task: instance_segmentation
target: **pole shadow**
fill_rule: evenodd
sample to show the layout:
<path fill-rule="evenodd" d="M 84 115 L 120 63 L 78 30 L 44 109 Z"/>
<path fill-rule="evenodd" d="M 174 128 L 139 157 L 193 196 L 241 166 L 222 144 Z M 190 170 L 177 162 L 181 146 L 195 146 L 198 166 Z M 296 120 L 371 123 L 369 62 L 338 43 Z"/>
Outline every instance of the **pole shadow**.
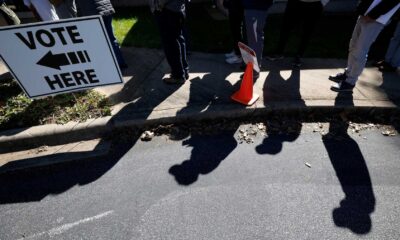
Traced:
<path fill-rule="evenodd" d="M 325 135 L 322 139 L 333 167 L 346 197 L 341 201 L 339 206 L 332 211 L 332 217 L 336 226 L 343 228 L 347 228 L 353 232 L 360 235 L 368 234 L 372 228 L 372 222 L 370 214 L 374 212 L 376 201 L 368 168 L 363 155 L 356 141 L 349 136 L 348 132 L 349 122 L 331 120 L 329 129 L 329 133 Z M 342 107 L 354 107 L 352 93 L 339 93 L 335 101 L 335 106 Z"/>
<path fill-rule="evenodd" d="M 267 106 L 272 103 L 276 102 L 279 104 L 296 104 L 296 107 L 300 108 L 305 107 L 305 102 L 302 100 L 300 92 L 300 69 L 296 68 L 292 68 L 291 76 L 286 80 L 282 77 L 278 68 L 272 66 L 271 70 L 264 84 L 264 105 Z M 295 116 L 291 118 L 288 116 L 287 120 L 283 121 L 279 118 L 275 118 L 265 122 L 267 130 L 267 137 L 262 141 L 264 142 L 256 147 L 256 152 L 259 154 L 270 154 L 274 155 L 280 153 L 282 150 L 284 142 L 293 142 L 300 136 L 302 128 L 302 123 L 297 120 Z"/>

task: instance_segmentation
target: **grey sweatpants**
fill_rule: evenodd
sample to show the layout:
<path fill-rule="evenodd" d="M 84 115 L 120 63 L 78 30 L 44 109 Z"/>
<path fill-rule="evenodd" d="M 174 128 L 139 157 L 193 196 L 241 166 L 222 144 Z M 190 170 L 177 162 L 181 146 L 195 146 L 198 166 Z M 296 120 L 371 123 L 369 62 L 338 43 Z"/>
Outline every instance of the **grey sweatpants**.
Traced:
<path fill-rule="evenodd" d="M 359 17 L 355 26 L 352 37 L 350 41 L 349 48 L 348 62 L 347 64 L 346 73 L 347 77 L 346 82 L 355 85 L 364 68 L 367 61 L 368 53 L 371 46 L 378 36 L 384 27 L 384 25 L 375 21 L 371 22 L 367 22 L 361 17 Z"/>

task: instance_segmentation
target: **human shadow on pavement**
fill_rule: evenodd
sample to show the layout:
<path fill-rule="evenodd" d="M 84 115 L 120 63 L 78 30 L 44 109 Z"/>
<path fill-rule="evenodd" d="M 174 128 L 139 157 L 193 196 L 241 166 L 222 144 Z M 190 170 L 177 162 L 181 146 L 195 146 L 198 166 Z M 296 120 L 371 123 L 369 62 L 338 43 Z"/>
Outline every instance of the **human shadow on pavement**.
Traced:
<path fill-rule="evenodd" d="M 97 180 L 114 167 L 117 163 L 136 143 L 140 137 L 140 131 L 135 132 L 134 130 L 126 129 L 123 133 L 119 132 L 113 133 L 111 150 L 106 156 L 93 159 L 83 160 L 42 168 L 36 168 L 25 172 L 21 172 L 0 174 L 0 180 L 1 184 L 0 191 L 0 204 L 24 202 L 39 201 L 49 195 L 59 194 L 64 192 L 76 185 L 85 185 Z M 145 94 L 135 102 L 128 104 L 115 115 L 109 124 L 114 124 L 114 122 L 127 117 L 126 113 L 132 111 L 141 109 L 140 115 L 145 118 L 149 116 L 154 108 L 171 95 L 181 87 L 155 83 L 149 85 Z M 95 151 L 110 139 L 103 138 L 93 151 Z M 74 157 L 77 153 L 58 154 L 64 157 Z M 151 79 L 154 81 L 161 81 L 162 74 Z"/>
<path fill-rule="evenodd" d="M 186 160 L 179 164 L 174 165 L 170 167 L 169 172 L 175 179 L 178 184 L 183 185 L 190 185 L 197 181 L 200 174 L 205 175 L 210 173 L 216 169 L 222 161 L 226 159 L 233 150 L 237 147 L 238 143 L 235 138 L 235 134 L 240 125 L 238 122 L 228 121 L 223 124 L 205 127 L 205 132 L 201 133 L 192 133 L 188 139 L 184 140 L 182 144 L 192 148 L 190 159 Z M 205 114 L 221 110 L 234 109 L 241 109 L 246 107 L 231 102 L 230 95 L 239 88 L 241 81 L 236 82 L 233 86 L 224 76 L 218 76 L 206 75 L 202 78 L 196 78 L 191 80 L 190 91 L 190 95 L 187 107 L 180 110 L 177 115 L 193 114 L 193 106 L 197 106 L 195 114 Z M 222 81 L 216 81 L 219 77 Z M 209 98 L 209 102 L 204 100 Z"/>
<path fill-rule="evenodd" d="M 348 229 L 357 234 L 368 234 L 372 228 L 372 222 L 370 214 L 374 211 L 376 202 L 370 176 L 366 162 L 362 153 L 357 143 L 348 133 L 349 121 L 341 119 L 342 121 L 331 120 L 328 134 L 324 135 L 322 139 L 333 167 L 342 187 L 345 197 L 340 203 L 340 205 L 332 211 L 333 220 L 336 226 Z M 351 93 L 339 93 L 335 101 L 335 106 L 339 106 L 349 107 L 353 106 L 353 99 Z"/>
<path fill-rule="evenodd" d="M 300 69 L 296 68 L 292 69 L 290 77 L 286 80 L 282 77 L 278 68 L 272 67 L 272 68 L 264 84 L 264 105 L 269 106 L 275 104 L 285 104 L 286 107 L 291 104 L 295 104 L 295 107 L 300 109 L 305 107 L 305 103 L 300 94 Z M 256 152 L 259 154 L 270 154 L 274 155 L 280 153 L 282 150 L 284 142 L 293 142 L 300 136 L 302 128 L 302 124 L 295 115 L 292 119 L 290 116 L 286 116 L 283 122 L 281 117 L 272 118 L 265 123 L 267 132 L 267 136 L 263 141 L 263 143 L 256 147 Z"/>

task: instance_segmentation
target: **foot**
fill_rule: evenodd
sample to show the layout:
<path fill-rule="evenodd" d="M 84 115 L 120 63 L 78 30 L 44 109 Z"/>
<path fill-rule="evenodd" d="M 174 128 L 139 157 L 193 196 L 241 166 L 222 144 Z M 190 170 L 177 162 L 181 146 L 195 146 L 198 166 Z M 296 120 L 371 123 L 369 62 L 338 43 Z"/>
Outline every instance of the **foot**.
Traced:
<path fill-rule="evenodd" d="M 177 78 L 170 76 L 172 77 L 165 78 L 163 79 L 164 83 L 169 84 L 183 84 L 185 83 L 185 79 L 183 78 Z"/>
<path fill-rule="evenodd" d="M 280 60 L 284 58 L 283 54 L 274 54 L 266 56 L 267 59 L 271 61 L 275 61 Z"/>
<path fill-rule="evenodd" d="M 332 81 L 337 82 L 345 81 L 347 78 L 347 74 L 345 73 L 337 73 L 339 74 L 329 76 L 328 79 Z"/>
<path fill-rule="evenodd" d="M 226 59 L 225 61 L 229 64 L 238 64 L 243 62 L 242 58 L 239 56 L 235 54 L 234 56 Z"/>
<path fill-rule="evenodd" d="M 225 58 L 230 58 L 236 56 L 236 54 L 234 50 L 232 50 L 232 52 L 224 54 Z"/>
<path fill-rule="evenodd" d="M 293 66 L 299 68 L 297 67 L 301 67 L 302 63 L 302 61 L 300 57 L 301 56 L 296 56 L 293 61 L 292 64 Z"/>
<path fill-rule="evenodd" d="M 350 84 L 345 81 L 341 81 L 341 82 L 335 84 L 331 86 L 331 90 L 337 92 L 352 92 L 354 87 L 356 86 L 351 84 Z"/>

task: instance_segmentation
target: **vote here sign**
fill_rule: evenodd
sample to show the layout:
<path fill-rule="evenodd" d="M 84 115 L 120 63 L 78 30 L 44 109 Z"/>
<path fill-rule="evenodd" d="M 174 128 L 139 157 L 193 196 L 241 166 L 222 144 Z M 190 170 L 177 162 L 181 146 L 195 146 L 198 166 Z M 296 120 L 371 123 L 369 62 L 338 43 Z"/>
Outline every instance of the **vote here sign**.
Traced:
<path fill-rule="evenodd" d="M 29 97 L 34 98 L 87 89 L 95 87 L 123 83 L 122 77 L 102 20 L 100 16 L 94 16 L 51 22 L 45 22 L 0 28 L 0 56 L 6 64 L 12 74 Z"/>

